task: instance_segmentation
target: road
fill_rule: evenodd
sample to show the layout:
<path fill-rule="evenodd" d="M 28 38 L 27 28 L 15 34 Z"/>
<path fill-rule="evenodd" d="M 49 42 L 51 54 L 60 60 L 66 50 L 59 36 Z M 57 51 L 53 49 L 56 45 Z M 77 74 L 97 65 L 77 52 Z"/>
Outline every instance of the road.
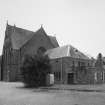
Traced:
<path fill-rule="evenodd" d="M 91 92 L 79 91 L 61 90 L 56 90 L 40 89 L 31 89 L 23 88 L 23 84 L 21 83 L 10 83 L 0 82 L 0 105 L 105 105 L 105 93 L 104 91 L 98 92 L 93 92 L 95 91 Z M 78 85 L 77 86 L 78 88 Z"/>

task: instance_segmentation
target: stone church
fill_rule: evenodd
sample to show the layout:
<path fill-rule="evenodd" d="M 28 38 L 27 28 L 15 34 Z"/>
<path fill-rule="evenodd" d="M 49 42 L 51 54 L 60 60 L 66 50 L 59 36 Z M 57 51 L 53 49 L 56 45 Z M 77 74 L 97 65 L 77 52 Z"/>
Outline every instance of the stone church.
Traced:
<path fill-rule="evenodd" d="M 6 81 L 16 81 L 20 80 L 21 76 L 19 75 L 20 73 L 20 67 L 22 60 L 24 57 L 24 56 L 28 54 L 28 55 L 32 55 L 41 52 L 39 51 L 45 52 L 46 50 L 54 48 L 59 47 L 59 45 L 56 39 L 56 37 L 47 35 L 47 34 L 42 26 L 35 32 L 20 28 L 14 25 L 15 26 L 12 26 L 7 23 L 5 34 L 3 49 L 2 55 L 1 76 L 1 80 Z"/>

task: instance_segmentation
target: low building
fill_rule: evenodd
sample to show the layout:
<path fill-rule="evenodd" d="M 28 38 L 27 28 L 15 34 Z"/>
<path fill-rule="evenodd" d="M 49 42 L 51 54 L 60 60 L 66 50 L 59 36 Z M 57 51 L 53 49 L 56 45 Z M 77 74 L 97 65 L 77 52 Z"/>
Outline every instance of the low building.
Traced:
<path fill-rule="evenodd" d="M 52 73 L 54 73 L 55 79 L 55 83 L 72 84 L 83 84 L 88 83 L 90 84 L 95 83 L 95 75 L 96 69 L 93 65 L 93 63 L 92 59 L 91 59 L 87 56 L 81 52 L 77 49 L 70 45 L 66 45 L 66 46 L 59 47 L 52 49 L 47 50 L 46 54 L 48 55 L 51 60 L 52 69 Z"/>

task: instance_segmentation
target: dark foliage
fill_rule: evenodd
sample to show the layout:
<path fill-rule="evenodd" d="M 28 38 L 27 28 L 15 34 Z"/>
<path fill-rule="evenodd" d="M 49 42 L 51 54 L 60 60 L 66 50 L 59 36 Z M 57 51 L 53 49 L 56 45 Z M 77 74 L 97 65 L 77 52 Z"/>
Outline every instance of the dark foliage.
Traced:
<path fill-rule="evenodd" d="M 46 84 L 46 76 L 49 72 L 50 73 L 51 68 L 50 61 L 48 57 L 49 56 L 37 56 L 39 55 L 32 56 L 26 55 L 24 58 L 21 68 L 21 72 L 23 79 L 24 84 L 28 87 L 32 87 L 45 86 Z"/>
<path fill-rule="evenodd" d="M 101 53 L 99 53 L 97 57 L 96 63 L 96 67 L 102 67 L 103 65 L 103 58 Z"/>

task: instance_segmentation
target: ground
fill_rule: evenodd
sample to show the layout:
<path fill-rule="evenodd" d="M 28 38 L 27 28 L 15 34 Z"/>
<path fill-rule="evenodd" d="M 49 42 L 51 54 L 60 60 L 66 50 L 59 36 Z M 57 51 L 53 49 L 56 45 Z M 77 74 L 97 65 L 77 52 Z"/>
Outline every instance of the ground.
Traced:
<path fill-rule="evenodd" d="M 0 105 L 105 105 L 105 85 L 56 85 L 50 88 L 44 88 L 44 87 L 36 89 L 28 89 L 23 87 L 25 86 L 21 83 L 16 83 L 0 82 Z"/>

